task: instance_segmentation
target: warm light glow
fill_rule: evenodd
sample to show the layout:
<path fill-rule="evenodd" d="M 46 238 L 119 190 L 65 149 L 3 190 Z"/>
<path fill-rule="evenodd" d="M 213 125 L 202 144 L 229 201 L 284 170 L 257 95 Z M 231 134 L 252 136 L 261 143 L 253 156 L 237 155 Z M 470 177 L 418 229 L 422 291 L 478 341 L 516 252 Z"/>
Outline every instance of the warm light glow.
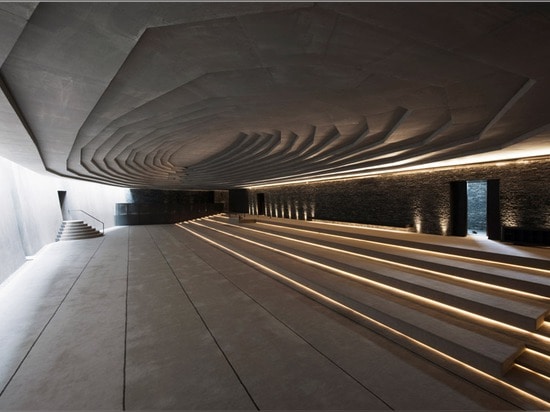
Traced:
<path fill-rule="evenodd" d="M 514 366 L 520 369 L 526 373 L 530 374 L 537 377 L 537 378 L 542 379 L 546 381 L 550 384 L 550 377 L 547 376 L 531 369 L 524 366 L 516 363 Z"/>
<path fill-rule="evenodd" d="M 485 288 L 499 291 L 541 301 L 550 301 L 550 297 L 543 296 L 504 287 L 471 279 L 460 277 L 437 271 L 401 263 L 386 259 L 373 257 L 339 248 L 324 245 L 310 241 L 299 240 L 291 237 L 258 230 L 249 227 L 237 226 L 242 230 L 250 231 L 273 237 L 280 238 L 287 241 L 299 243 L 352 256 L 385 264 L 437 276 L 437 277 L 449 279 Z M 206 218 L 203 220 L 215 221 Z"/>
<path fill-rule="evenodd" d="M 360 276 L 344 270 L 340 269 L 270 246 L 218 229 L 195 222 L 194 224 L 240 240 L 294 259 L 355 281 L 405 298 L 419 303 L 428 306 L 464 317 L 470 319 L 479 323 L 483 323 L 491 327 L 497 327 L 522 336 L 526 336 L 539 342 L 550 344 L 550 338 L 535 333 L 529 332 L 514 326 L 498 321 L 461 309 L 427 298 Z M 371 259 L 378 260 L 378 258 L 368 257 Z M 333 249 L 329 247 L 322 247 L 328 249 Z M 297 241 L 298 242 L 308 243 L 309 242 Z M 248 228 L 244 229 L 253 230 Z M 353 254 L 353 252 L 348 253 Z"/>
<path fill-rule="evenodd" d="M 287 203 L 287 208 L 288 218 L 291 219 L 292 217 L 292 208 L 290 200 L 288 200 Z"/>
<path fill-rule="evenodd" d="M 440 217 L 439 220 L 440 227 L 441 231 L 441 233 L 443 236 L 447 236 L 448 232 L 449 222 L 448 218 L 444 217 Z"/>
<path fill-rule="evenodd" d="M 448 253 L 429 250 L 406 246 L 398 245 L 370 240 L 363 239 L 321 232 L 317 231 L 317 230 L 303 229 L 293 227 L 292 230 L 315 234 L 324 236 L 356 241 L 362 243 L 374 244 L 386 247 L 407 250 L 417 253 L 426 254 L 465 261 L 478 262 L 484 264 L 488 264 L 509 269 L 517 269 L 530 272 L 534 272 L 542 274 L 546 276 L 550 276 L 550 270 L 524 266 L 515 264 L 502 262 L 470 257 L 462 255 L 457 255 Z M 270 223 L 259 221 L 255 224 L 262 225 L 270 225 Z"/>
<path fill-rule="evenodd" d="M 349 227 L 364 229 L 379 231 L 397 233 L 409 232 L 410 230 L 406 228 L 401 228 L 395 227 L 395 228 L 373 225 L 365 224 L 361 223 L 345 222 L 339 222 L 322 220 L 318 220 L 312 219 L 314 223 L 322 225 L 328 225 L 342 227 L 351 228 Z"/>
<path fill-rule="evenodd" d="M 415 229 L 417 233 L 421 233 L 422 231 L 422 225 L 421 218 L 419 214 L 415 213 L 414 216 L 414 221 Z"/>
<path fill-rule="evenodd" d="M 319 172 L 317 177 L 313 177 L 285 176 L 249 184 L 242 187 L 248 189 L 253 189 L 300 184 L 319 183 L 335 181 L 345 181 L 376 177 L 387 175 L 391 175 L 428 172 L 448 170 L 450 169 L 454 170 L 479 166 L 496 165 L 500 166 L 528 161 L 530 159 L 518 159 L 516 154 L 512 152 L 504 155 L 502 153 L 494 152 L 462 158 L 407 167 L 397 167 L 400 163 L 390 164 L 376 167 L 387 167 L 396 166 L 395 168 L 387 170 L 370 170 L 374 167 L 352 169 L 341 172 L 329 173 Z M 550 149 L 522 152 L 523 157 L 527 157 L 550 156 Z"/>
<path fill-rule="evenodd" d="M 486 373 L 444 353 L 395 329 L 388 326 L 364 314 L 294 280 L 246 256 L 220 244 L 188 228 L 178 224 L 177 226 L 187 231 L 193 235 L 230 254 L 245 262 L 285 284 L 321 303 L 353 319 L 360 320 L 375 330 L 383 331 L 384 335 L 399 341 L 406 341 L 414 347 L 419 348 L 429 353 L 433 356 L 433 360 L 443 360 L 460 367 L 472 373 L 476 376 L 481 379 L 480 385 L 487 381 L 497 385 L 503 390 L 507 392 L 512 392 L 521 397 L 535 403 L 541 408 L 546 409 L 550 408 L 550 403 L 547 402 L 525 391 Z"/>

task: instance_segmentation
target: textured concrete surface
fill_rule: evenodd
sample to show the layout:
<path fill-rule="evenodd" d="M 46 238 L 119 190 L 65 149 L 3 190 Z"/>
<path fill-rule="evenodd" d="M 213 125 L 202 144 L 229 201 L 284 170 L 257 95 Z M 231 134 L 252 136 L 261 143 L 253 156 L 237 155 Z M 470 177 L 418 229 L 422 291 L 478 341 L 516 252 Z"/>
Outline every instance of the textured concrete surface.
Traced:
<path fill-rule="evenodd" d="M 174 226 L 114 227 L 102 238 L 53 244 L 0 288 L 0 325 L 2 374 L 0 404 L 1 409 L 301 409 L 409 409 L 510 410 L 514 406 L 320 305 Z"/>
<path fill-rule="evenodd" d="M 257 206 L 257 193 L 264 193 L 267 216 L 289 217 L 289 204 L 292 219 L 299 215 L 302 220 L 305 215 L 319 219 L 362 223 L 374 225 L 401 227 L 409 226 L 420 232 L 441 235 L 451 234 L 451 197 L 450 182 L 496 179 L 500 180 L 500 209 L 501 225 L 509 227 L 550 228 L 550 191 L 548 191 L 550 171 L 550 158 L 529 162 L 523 161 L 502 165 L 497 167 L 493 164 L 451 168 L 444 170 L 433 170 L 422 172 L 384 176 L 369 179 L 329 182 L 310 182 L 306 184 L 258 188 L 249 192 L 249 204 L 254 211 Z M 484 247 L 481 241 L 478 247 Z"/>
<path fill-rule="evenodd" d="M 26 256 L 32 256 L 49 243 L 54 241 L 63 218 L 70 219 L 83 219 L 92 226 L 101 229 L 101 224 L 95 220 L 80 212 L 67 213 L 68 210 L 84 210 L 104 223 L 106 228 L 114 225 L 114 205 L 118 202 L 124 203 L 128 200 L 129 190 L 94 183 L 54 177 L 40 174 L 0 157 L 0 228 L 0 281 L 6 278 L 24 263 Z M 57 191 L 66 191 L 64 207 L 65 216 L 62 215 Z"/>
<path fill-rule="evenodd" d="M 487 153 L 495 159 L 548 154 L 549 120 L 547 116 L 550 58 L 545 40 L 550 34 L 548 11 L 544 4 L 470 3 L 429 5 L 418 3 L 256 3 L 43 3 L 20 6 L 9 4 L 1 7 L 0 65 L 4 82 L 0 111 L 6 114 L 0 146 L 12 159 L 37 168 L 37 147 L 47 169 L 62 175 L 133 187 L 215 189 L 371 171 L 378 173 L 401 167 L 448 160 L 481 161 Z"/>

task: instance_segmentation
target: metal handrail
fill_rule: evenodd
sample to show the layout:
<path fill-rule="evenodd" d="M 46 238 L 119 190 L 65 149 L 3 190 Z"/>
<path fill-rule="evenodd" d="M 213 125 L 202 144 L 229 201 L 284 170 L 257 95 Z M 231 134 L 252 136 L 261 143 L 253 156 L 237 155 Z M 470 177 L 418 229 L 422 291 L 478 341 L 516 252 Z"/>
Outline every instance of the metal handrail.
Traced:
<path fill-rule="evenodd" d="M 74 211 L 78 211 L 83 213 L 95 220 L 102 224 L 102 234 L 104 234 L 104 222 L 98 219 L 87 212 L 83 210 L 79 209 L 75 209 L 71 210 L 68 210 L 69 214 L 70 213 Z"/>

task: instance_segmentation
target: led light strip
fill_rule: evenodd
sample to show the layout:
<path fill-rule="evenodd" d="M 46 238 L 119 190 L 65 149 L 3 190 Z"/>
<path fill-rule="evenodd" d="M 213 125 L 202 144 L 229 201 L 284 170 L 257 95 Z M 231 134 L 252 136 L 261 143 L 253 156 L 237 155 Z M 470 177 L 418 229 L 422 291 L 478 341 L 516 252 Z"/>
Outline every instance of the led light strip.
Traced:
<path fill-rule="evenodd" d="M 514 366 L 520 369 L 525 372 L 535 376 L 540 379 L 542 379 L 549 383 L 550 383 L 550 377 L 547 376 L 541 373 L 536 371 L 517 363 L 515 363 Z"/>
<path fill-rule="evenodd" d="M 536 333 L 527 331 L 523 329 L 461 309 L 427 298 L 376 281 L 327 265 L 257 242 L 217 229 L 202 224 L 194 221 L 193 224 L 222 234 L 292 258 L 322 269 L 350 279 L 405 298 L 422 305 L 426 305 L 452 313 L 479 322 L 514 333 L 524 338 L 544 344 L 550 345 L 550 338 Z"/>
<path fill-rule="evenodd" d="M 391 243 L 380 242 L 376 241 L 345 236 L 321 232 L 317 230 L 311 230 L 285 226 L 284 227 L 293 230 L 333 237 L 378 245 L 388 247 L 409 250 L 417 253 L 430 254 L 458 260 L 469 261 L 503 267 L 513 269 L 518 269 L 528 271 L 538 272 L 546 276 L 550 276 L 550 270 L 536 268 L 514 264 L 495 261 L 490 260 L 457 255 L 448 253 L 422 249 L 409 246 L 396 245 Z M 256 224 L 260 225 L 273 226 L 273 224 L 261 221 L 257 221 Z"/>
<path fill-rule="evenodd" d="M 511 392 L 527 400 L 536 404 L 537 408 L 546 409 L 550 409 L 550 403 L 476 368 L 469 365 L 403 333 L 384 324 L 306 286 L 252 259 L 218 243 L 180 224 L 175 225 L 210 244 L 247 263 L 263 272 L 268 274 L 276 279 L 311 298 L 330 307 L 336 308 L 338 312 L 351 315 L 384 332 L 385 336 L 390 335 L 395 339 L 404 340 L 414 347 L 420 348 L 432 355 L 430 359 L 435 361 L 439 358 L 468 371 L 478 377 L 497 385 L 503 389 L 503 395 L 507 395 Z M 189 226 L 188 222 L 184 223 Z"/>
<path fill-rule="evenodd" d="M 529 353 L 543 359 L 546 364 L 549 365 L 550 365 L 550 356 L 544 353 L 528 348 L 527 348 L 523 351 L 525 352 L 529 354 Z"/>
<path fill-rule="evenodd" d="M 398 167 L 409 160 L 405 160 L 382 166 L 373 166 L 354 169 L 331 173 L 323 173 L 316 177 L 301 177 L 301 175 L 292 175 L 262 180 L 245 184 L 242 187 L 246 189 L 257 189 L 301 184 L 335 182 L 336 181 L 346 181 L 378 177 L 390 175 L 416 174 L 468 168 L 474 168 L 493 165 L 500 166 L 537 161 L 541 160 L 545 161 L 550 154 L 546 148 L 545 150 L 533 151 L 525 155 L 521 159 L 515 158 L 513 154 L 509 157 L 493 158 L 488 155 L 484 158 L 477 154 L 475 159 L 462 158 L 446 161 L 436 162 L 413 166 L 406 166 Z M 386 170 L 376 170 L 384 167 L 393 167 Z"/>
<path fill-rule="evenodd" d="M 505 287 L 461 277 L 429 269 L 418 267 L 381 258 L 378 258 L 346 250 L 328 246 L 316 243 L 292 238 L 286 236 L 241 226 L 235 225 L 228 223 L 223 224 L 236 227 L 240 229 L 255 232 L 264 235 L 278 238 L 290 241 L 337 252 L 381 263 L 422 272 L 440 277 L 474 285 L 489 289 L 492 289 L 526 298 L 535 299 L 542 301 L 550 301 L 549 297 L 516 290 Z M 217 223 L 214 219 L 204 218 L 206 220 Z"/>

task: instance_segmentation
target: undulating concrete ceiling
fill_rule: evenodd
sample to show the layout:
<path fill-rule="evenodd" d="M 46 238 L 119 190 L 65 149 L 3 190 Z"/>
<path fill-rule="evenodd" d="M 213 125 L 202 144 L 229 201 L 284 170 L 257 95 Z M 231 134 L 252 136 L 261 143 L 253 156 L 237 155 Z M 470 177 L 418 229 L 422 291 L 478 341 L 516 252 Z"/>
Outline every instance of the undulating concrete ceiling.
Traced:
<path fill-rule="evenodd" d="M 25 166 L 70 177 L 130 187 L 198 189 L 234 188 L 261 184 L 388 171 L 442 162 L 465 162 L 550 154 L 550 10 L 545 3 L 61 3 L 0 3 L 0 154 Z"/>

